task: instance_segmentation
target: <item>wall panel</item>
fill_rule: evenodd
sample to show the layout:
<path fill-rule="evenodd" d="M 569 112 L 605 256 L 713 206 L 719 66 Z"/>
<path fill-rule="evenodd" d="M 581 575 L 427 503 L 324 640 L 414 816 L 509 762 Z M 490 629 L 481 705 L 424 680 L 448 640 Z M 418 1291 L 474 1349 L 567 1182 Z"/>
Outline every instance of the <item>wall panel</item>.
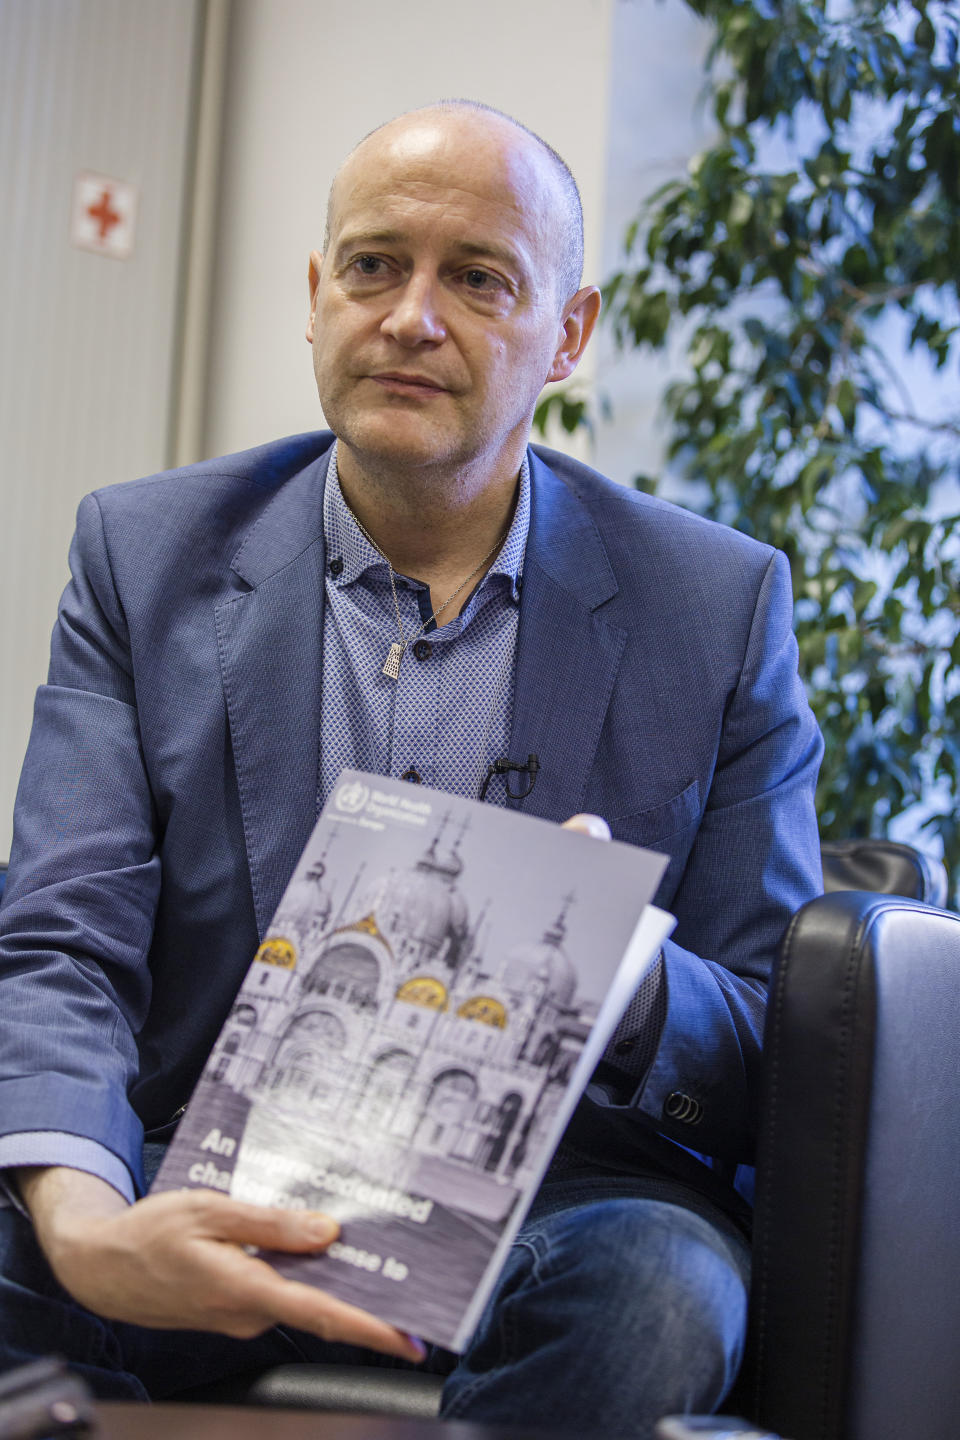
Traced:
<path fill-rule="evenodd" d="M 7 854 L 14 790 L 27 736 L 35 686 L 44 678 L 51 625 L 66 576 L 66 553 L 77 501 L 89 489 L 164 467 L 169 450 L 185 193 L 188 170 L 195 51 L 202 6 L 196 0 L 0 0 L 0 193 L 4 194 L 0 276 L 0 625 L 0 859 Z M 140 201 L 134 253 L 127 261 L 75 248 L 70 242 L 70 209 L 74 176 L 88 170 L 136 185 Z"/>

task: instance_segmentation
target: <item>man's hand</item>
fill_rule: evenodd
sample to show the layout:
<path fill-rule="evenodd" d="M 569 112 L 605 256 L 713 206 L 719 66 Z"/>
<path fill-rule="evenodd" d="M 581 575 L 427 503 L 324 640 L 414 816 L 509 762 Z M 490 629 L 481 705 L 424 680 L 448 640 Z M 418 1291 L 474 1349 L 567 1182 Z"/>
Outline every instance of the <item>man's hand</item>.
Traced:
<path fill-rule="evenodd" d="M 58 1280 L 79 1303 L 102 1317 L 155 1328 L 214 1331 L 238 1338 L 251 1338 L 280 1323 L 332 1340 L 356 1344 L 418 1362 L 425 1355 L 419 1342 L 362 1310 L 331 1297 L 318 1288 L 281 1277 L 269 1264 L 246 1253 L 243 1246 L 255 1245 L 292 1253 L 317 1253 L 335 1240 L 339 1228 L 332 1218 L 315 1212 L 295 1212 L 243 1204 L 213 1190 L 177 1191 L 148 1197 L 131 1206 L 104 1181 L 73 1168 L 51 1167 L 18 1171 L 20 1191 L 32 1216 L 40 1244 Z"/>

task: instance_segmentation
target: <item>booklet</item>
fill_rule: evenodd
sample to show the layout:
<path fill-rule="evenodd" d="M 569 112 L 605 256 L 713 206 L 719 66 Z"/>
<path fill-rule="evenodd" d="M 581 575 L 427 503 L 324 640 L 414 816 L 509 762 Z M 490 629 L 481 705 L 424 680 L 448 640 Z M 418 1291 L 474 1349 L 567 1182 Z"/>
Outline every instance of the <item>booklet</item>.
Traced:
<path fill-rule="evenodd" d="M 518 1227 L 609 1036 L 675 920 L 649 903 L 666 865 L 665 857 L 618 842 L 603 842 L 540 819 L 362 772 L 346 771 L 323 810 L 175 1134 L 153 1188 L 212 1187 L 254 1204 L 322 1210 L 338 1219 L 342 1234 L 323 1254 L 303 1256 L 261 1252 L 281 1273 L 321 1287 L 422 1338 L 459 1352 L 468 1341 Z"/>

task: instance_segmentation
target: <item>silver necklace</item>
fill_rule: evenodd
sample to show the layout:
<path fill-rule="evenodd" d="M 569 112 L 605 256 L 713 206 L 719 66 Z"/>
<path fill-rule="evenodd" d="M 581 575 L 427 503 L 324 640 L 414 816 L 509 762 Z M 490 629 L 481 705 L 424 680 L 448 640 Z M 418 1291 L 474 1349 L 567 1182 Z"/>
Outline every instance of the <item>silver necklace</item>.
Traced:
<path fill-rule="evenodd" d="M 502 546 L 509 532 L 509 525 L 491 549 L 470 573 L 447 598 L 421 625 L 408 642 L 404 630 L 395 581 L 395 571 L 389 558 L 367 531 L 344 498 L 344 503 L 358 528 L 373 548 L 387 564 L 388 568 L 396 620 L 401 641 L 391 643 L 382 670 L 384 675 L 395 681 L 399 678 L 401 660 L 409 644 L 415 642 L 433 621 L 444 611 Z"/>

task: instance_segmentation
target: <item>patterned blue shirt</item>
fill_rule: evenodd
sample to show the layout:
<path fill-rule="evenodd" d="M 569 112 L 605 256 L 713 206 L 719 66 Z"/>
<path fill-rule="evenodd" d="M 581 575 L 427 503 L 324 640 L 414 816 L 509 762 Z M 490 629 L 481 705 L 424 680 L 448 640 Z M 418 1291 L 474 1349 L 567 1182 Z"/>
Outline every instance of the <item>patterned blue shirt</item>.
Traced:
<path fill-rule="evenodd" d="M 530 515 L 529 462 L 524 456 L 514 517 L 501 550 L 457 617 L 439 627 L 431 620 L 430 591 L 425 583 L 396 573 L 395 582 L 406 644 L 397 681 L 381 673 L 391 644 L 400 640 L 387 563 L 361 532 L 341 494 L 335 445 L 328 464 L 323 511 L 326 563 L 319 809 L 345 767 L 412 780 L 449 793 L 477 799 L 491 761 L 506 755 L 510 733 L 522 569 Z M 504 777 L 493 778 L 485 798 L 492 803 L 506 804 Z"/>

